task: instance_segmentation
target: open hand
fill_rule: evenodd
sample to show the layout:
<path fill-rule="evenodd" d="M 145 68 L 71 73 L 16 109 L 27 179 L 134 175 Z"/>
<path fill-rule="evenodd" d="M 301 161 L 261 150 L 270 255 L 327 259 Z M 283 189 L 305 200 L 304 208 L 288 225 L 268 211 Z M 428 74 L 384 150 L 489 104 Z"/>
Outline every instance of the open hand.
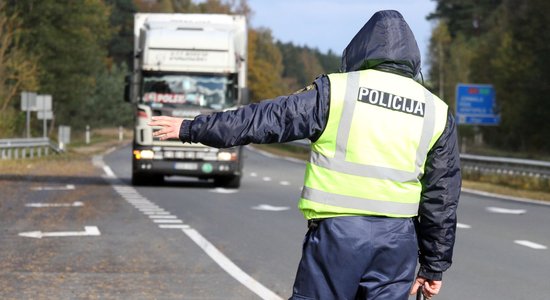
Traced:
<path fill-rule="evenodd" d="M 152 121 L 147 124 L 150 126 L 159 126 L 162 128 L 153 133 L 153 137 L 158 137 L 160 140 L 177 139 L 179 138 L 179 133 L 180 129 L 183 119 L 179 118 L 164 116 L 156 116 L 152 117 Z"/>

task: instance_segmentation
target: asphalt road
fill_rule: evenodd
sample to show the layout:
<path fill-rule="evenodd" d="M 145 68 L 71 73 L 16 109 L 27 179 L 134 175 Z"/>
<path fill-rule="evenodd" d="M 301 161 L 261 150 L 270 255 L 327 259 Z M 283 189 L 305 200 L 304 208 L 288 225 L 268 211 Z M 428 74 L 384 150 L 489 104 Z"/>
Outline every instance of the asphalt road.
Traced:
<path fill-rule="evenodd" d="M 47 174 L 31 176 L 1 175 L 0 214 L 0 299 L 283 299 L 289 296 L 300 255 L 302 239 L 306 229 L 305 222 L 296 207 L 303 178 L 304 163 L 269 156 L 247 149 L 242 186 L 237 190 L 216 189 L 211 183 L 180 178 L 168 180 L 164 186 L 136 187 L 130 186 L 130 149 L 126 147 L 113 152 L 96 161 L 95 172 L 73 175 Z M 459 226 L 453 266 L 444 276 L 443 292 L 435 299 L 550 299 L 550 286 L 547 279 L 550 274 L 550 206 L 546 205 L 511 201 L 463 193 L 459 208 Z M 85 227 L 96 226 L 101 235 L 87 235 Z M 86 236 L 46 236 L 63 232 L 84 234 Z M 24 236 L 38 230 L 47 235 L 40 238 Z M 37 203 L 50 204 L 50 207 L 36 207 Z"/>

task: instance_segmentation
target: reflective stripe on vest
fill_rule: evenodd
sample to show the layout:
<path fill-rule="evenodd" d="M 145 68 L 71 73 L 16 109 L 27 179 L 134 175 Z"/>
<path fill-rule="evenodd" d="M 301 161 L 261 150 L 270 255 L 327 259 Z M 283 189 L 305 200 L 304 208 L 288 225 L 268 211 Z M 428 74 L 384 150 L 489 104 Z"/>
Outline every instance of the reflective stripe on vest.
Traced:
<path fill-rule="evenodd" d="M 345 74 L 329 75 L 331 83 L 331 107 L 341 111 L 330 114 L 327 126 L 337 126 L 336 136 L 323 140 L 323 135 L 313 144 L 300 205 L 301 210 L 313 210 L 305 213 L 306 218 L 320 217 L 316 213 L 321 215 L 332 214 L 357 214 L 380 215 L 397 217 L 412 216 L 417 214 L 421 188 L 419 180 L 423 174 L 423 169 L 427 155 L 432 143 L 441 135 L 446 119 L 446 107 L 440 99 L 437 106 L 431 93 L 416 83 L 404 85 L 417 92 L 423 90 L 424 102 L 393 95 L 397 90 L 391 86 L 388 91 L 375 90 L 376 86 L 369 85 L 368 89 L 361 84 L 361 76 L 369 76 L 369 82 L 379 80 L 383 82 L 394 80 L 396 84 L 408 79 L 392 74 L 371 70 L 348 73 L 345 80 Z M 415 157 L 408 170 L 403 168 L 402 163 L 391 163 L 392 158 L 384 157 L 390 165 L 358 163 L 347 157 L 350 149 L 368 157 L 368 151 L 359 151 L 355 145 L 350 145 L 350 134 L 358 113 L 356 106 L 361 98 L 369 93 L 378 93 L 375 100 L 389 97 L 379 114 L 387 114 L 387 118 L 396 118 L 397 114 L 389 112 L 394 110 L 416 115 L 413 123 L 420 127 L 420 136 L 416 139 L 403 136 L 404 152 L 411 153 L 411 142 L 415 143 Z M 347 181 L 363 185 L 365 192 L 355 187 L 355 195 L 346 190 Z M 333 87 L 340 87 L 345 84 L 345 91 L 343 97 L 333 93 Z M 380 145 L 376 145 L 375 152 L 383 153 Z M 418 110 L 413 112 L 413 103 L 416 103 Z M 383 141 L 378 136 L 373 143 Z M 436 117 L 439 117 L 438 127 L 436 131 Z M 401 125 L 408 125 L 407 121 L 403 121 Z M 323 151 L 334 155 L 323 155 Z M 406 99 L 410 106 L 405 108 Z M 389 145 L 397 148 L 401 145 Z M 341 89 L 335 88 L 337 94 Z M 334 131 L 326 135 L 334 135 Z M 341 187 L 335 183 L 343 183 Z M 366 135 L 365 139 L 372 138 Z M 400 120 L 394 120 L 399 124 Z"/>

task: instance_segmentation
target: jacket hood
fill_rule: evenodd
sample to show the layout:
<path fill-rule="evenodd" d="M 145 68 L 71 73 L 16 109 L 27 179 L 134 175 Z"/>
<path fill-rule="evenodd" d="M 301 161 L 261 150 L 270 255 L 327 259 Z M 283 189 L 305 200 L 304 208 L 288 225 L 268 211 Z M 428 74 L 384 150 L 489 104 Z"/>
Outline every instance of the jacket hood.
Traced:
<path fill-rule="evenodd" d="M 414 36 L 410 28 L 400 13 L 393 10 L 386 10 L 375 13 L 354 37 L 343 52 L 341 71 L 348 72 L 373 68 L 393 71 L 414 78 L 419 74 L 421 63 L 420 52 Z"/>

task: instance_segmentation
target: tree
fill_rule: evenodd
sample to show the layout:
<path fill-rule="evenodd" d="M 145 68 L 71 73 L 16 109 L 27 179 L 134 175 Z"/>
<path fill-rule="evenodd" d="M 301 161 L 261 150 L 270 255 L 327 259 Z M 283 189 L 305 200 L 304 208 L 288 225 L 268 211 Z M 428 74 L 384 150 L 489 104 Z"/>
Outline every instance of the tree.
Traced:
<path fill-rule="evenodd" d="M 284 90 L 283 83 L 281 79 L 282 71 L 282 59 L 280 51 L 274 44 L 271 32 L 267 29 L 261 29 L 257 30 L 249 30 L 248 39 L 248 79 L 251 101 L 257 101 L 272 98 L 282 94 Z"/>
<path fill-rule="evenodd" d="M 41 71 L 39 77 L 40 88 L 38 92 L 52 95 L 56 118 L 59 123 L 82 127 L 85 123 L 90 121 L 80 117 L 82 104 L 93 95 L 96 85 L 96 80 L 98 73 L 106 67 L 107 46 L 113 32 L 109 25 L 110 9 L 102 0 L 87 0 L 75 2 L 63 2 L 52 0 L 32 0 L 24 1 L 8 0 L 8 8 L 21 17 L 22 27 L 21 41 L 23 46 L 27 47 L 33 54 L 39 57 L 38 65 Z"/>
<path fill-rule="evenodd" d="M 36 57 L 29 55 L 27 50 L 20 44 L 21 26 L 21 22 L 16 14 L 9 15 L 6 10 L 6 5 L 0 2 L 0 112 L 3 116 L 0 119 L 0 136 L 7 137 L 12 137 L 17 131 L 17 112 L 16 107 L 19 102 L 15 102 L 19 98 L 20 92 L 24 90 L 31 91 L 35 91 L 38 89 Z"/>
<path fill-rule="evenodd" d="M 83 103 L 82 118 L 89 120 L 88 124 L 94 128 L 100 127 L 125 126 L 131 126 L 133 119 L 133 109 L 131 105 L 123 101 L 124 81 L 125 75 L 129 72 L 125 64 L 115 65 L 109 70 L 104 68 L 100 73 L 97 78 L 95 93 Z"/>
<path fill-rule="evenodd" d="M 550 66 L 550 33 L 547 29 L 547 16 L 550 11 L 550 2 L 542 0 L 486 0 L 474 1 L 438 0 L 436 12 L 429 17 L 439 21 L 438 29 L 447 26 L 450 39 L 443 43 L 441 32 L 434 31 L 430 51 L 432 58 L 431 78 L 435 79 L 443 77 L 444 82 L 436 84 L 448 95 L 452 95 L 453 87 L 459 82 L 492 84 L 496 90 L 497 103 L 501 116 L 500 126 L 480 128 L 490 146 L 512 151 L 521 151 L 533 154 L 540 154 L 550 151 L 550 140 L 546 137 L 550 131 L 550 123 L 546 122 L 550 111 L 545 98 L 550 91 L 550 76 L 547 70 Z M 466 137 L 470 128 L 460 126 L 461 135 Z M 445 52 L 438 52 L 441 48 Z"/>
<path fill-rule="evenodd" d="M 118 65 L 123 63 L 130 67 L 133 62 L 132 53 L 133 55 L 133 37 L 134 39 L 133 27 L 134 15 L 137 11 L 135 6 L 132 0 L 106 0 L 106 3 L 110 5 L 111 13 L 109 22 L 114 31 L 112 38 L 109 43 L 108 50 L 108 55 L 112 61 L 113 64 Z"/>

